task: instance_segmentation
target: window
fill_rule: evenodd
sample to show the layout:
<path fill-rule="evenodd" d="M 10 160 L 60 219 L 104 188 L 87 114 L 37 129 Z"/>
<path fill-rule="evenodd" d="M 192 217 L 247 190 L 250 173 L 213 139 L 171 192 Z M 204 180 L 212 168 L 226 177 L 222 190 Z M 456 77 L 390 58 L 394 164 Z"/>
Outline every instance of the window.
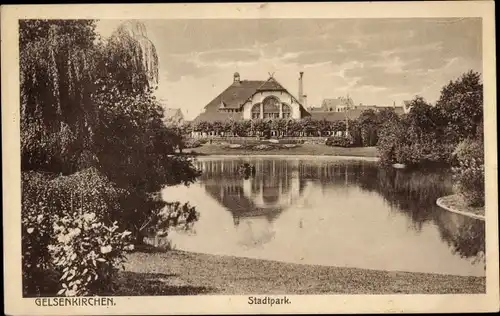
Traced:
<path fill-rule="evenodd" d="M 261 116 L 260 109 L 261 105 L 262 104 L 258 103 L 254 105 L 253 106 L 251 110 L 251 115 L 252 119 L 257 119 L 261 118 Z"/>
<path fill-rule="evenodd" d="M 273 96 L 268 96 L 270 97 L 265 98 L 263 102 L 263 116 L 265 119 L 268 118 L 272 119 L 277 118 L 279 118 L 280 108 L 279 108 L 281 103 L 279 99 Z"/>
<path fill-rule="evenodd" d="M 264 119 L 274 119 L 279 118 L 279 113 L 264 113 Z"/>
<path fill-rule="evenodd" d="M 282 112 L 283 118 L 291 118 L 291 107 L 288 105 L 284 103 L 282 105 Z"/>

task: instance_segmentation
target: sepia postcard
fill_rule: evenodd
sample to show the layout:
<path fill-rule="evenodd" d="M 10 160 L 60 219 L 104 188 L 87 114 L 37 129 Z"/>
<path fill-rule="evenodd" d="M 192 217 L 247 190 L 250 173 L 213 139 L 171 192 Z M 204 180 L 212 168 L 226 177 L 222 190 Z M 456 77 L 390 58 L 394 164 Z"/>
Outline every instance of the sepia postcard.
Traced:
<path fill-rule="evenodd" d="M 163 4 L 14 5 L 1 7 L 2 140 L 4 280 L 5 313 L 9 315 L 280 314 L 496 312 L 500 311 L 497 178 L 496 80 L 494 2 L 488 1 Z"/>

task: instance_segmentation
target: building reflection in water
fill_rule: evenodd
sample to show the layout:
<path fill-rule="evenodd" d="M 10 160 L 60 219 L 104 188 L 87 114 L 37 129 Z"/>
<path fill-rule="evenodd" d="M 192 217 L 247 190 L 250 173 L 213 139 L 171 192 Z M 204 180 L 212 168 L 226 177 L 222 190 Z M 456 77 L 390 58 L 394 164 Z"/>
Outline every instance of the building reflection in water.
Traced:
<path fill-rule="evenodd" d="M 275 234 L 273 223 L 281 213 L 293 205 L 300 204 L 304 197 L 304 193 L 307 183 L 300 177 L 298 160 L 292 160 L 285 162 L 278 160 L 252 160 L 256 170 L 255 176 L 245 177 L 238 172 L 238 168 L 245 161 L 241 160 L 203 160 L 197 162 L 197 167 L 203 172 L 201 180 L 208 194 L 216 200 L 227 210 L 231 212 L 235 226 L 240 232 L 241 239 L 240 244 L 247 247 L 254 247 L 261 246 L 272 240 Z"/>
<path fill-rule="evenodd" d="M 206 192 L 226 210 L 230 212 L 237 232 L 238 244 L 248 248 L 262 247 L 272 241 L 276 234 L 274 224 L 280 216 L 289 209 L 303 208 L 306 214 L 312 210 L 308 203 L 318 201 L 309 201 L 312 192 L 322 191 L 321 196 L 334 196 L 340 193 L 343 198 L 350 199 L 363 198 L 364 194 L 375 194 L 386 202 L 388 211 L 405 215 L 409 222 L 408 229 L 419 232 L 429 225 L 436 225 L 441 240 L 447 244 L 452 252 L 460 256 L 484 263 L 484 223 L 446 212 L 437 207 L 435 202 L 438 197 L 452 193 L 452 183 L 449 172 L 432 170 L 406 171 L 380 168 L 376 164 L 361 161 L 323 160 L 308 161 L 299 159 L 249 158 L 247 159 L 205 159 L 197 161 L 197 167 L 203 171 L 201 179 Z M 244 178 L 238 171 L 238 167 L 247 161 L 256 167 L 256 176 Z M 300 212 L 296 222 L 297 227 L 302 228 L 304 218 Z M 342 207 L 335 204 L 335 208 Z"/>

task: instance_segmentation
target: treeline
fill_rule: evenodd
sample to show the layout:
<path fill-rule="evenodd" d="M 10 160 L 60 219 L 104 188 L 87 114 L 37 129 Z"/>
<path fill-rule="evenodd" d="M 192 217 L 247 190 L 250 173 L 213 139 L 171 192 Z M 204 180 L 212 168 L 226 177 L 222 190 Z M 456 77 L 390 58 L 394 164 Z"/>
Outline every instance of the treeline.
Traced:
<path fill-rule="evenodd" d="M 184 128 L 186 132 L 199 132 L 208 135 L 245 137 L 249 136 L 272 137 L 327 137 L 336 135 L 345 137 L 346 127 L 350 138 L 347 146 L 375 146 L 378 140 L 378 130 L 385 121 L 390 118 L 397 115 L 393 110 L 385 108 L 379 111 L 375 111 L 370 109 L 365 111 L 356 119 L 341 120 L 339 121 L 317 120 L 307 117 L 299 120 L 289 119 L 282 119 L 266 120 L 262 119 L 252 120 L 234 120 L 209 122 L 203 121 L 192 124 L 186 124 Z"/>
<path fill-rule="evenodd" d="M 20 26 L 21 153 L 22 183 L 22 238 L 23 288 L 25 296 L 42 295 L 89 295 L 109 292 L 112 288 L 112 279 L 124 257 L 124 251 L 132 249 L 134 244 L 140 244 L 148 230 L 169 225 L 187 225 L 198 217 L 195 209 L 189 206 L 163 202 L 158 192 L 166 185 L 189 184 L 199 175 L 188 156 L 175 154 L 176 141 L 180 136 L 175 130 L 167 128 L 163 122 L 163 110 L 152 94 L 157 78 L 157 57 L 152 43 L 136 40 L 131 31 L 122 26 L 107 40 L 100 39 L 95 30 L 95 20 L 21 20 Z"/>
<path fill-rule="evenodd" d="M 400 163 L 412 166 L 427 164 L 444 164 L 453 166 L 454 175 L 456 181 L 457 191 L 465 197 L 467 202 L 472 205 L 484 205 L 484 153 L 483 130 L 483 86 L 479 73 L 469 71 L 442 88 L 441 94 L 435 105 L 430 104 L 420 97 L 413 99 L 410 104 L 411 110 L 407 115 L 395 116 L 383 123 L 382 127 L 379 132 L 379 139 L 377 146 L 382 162 L 387 164 Z"/>

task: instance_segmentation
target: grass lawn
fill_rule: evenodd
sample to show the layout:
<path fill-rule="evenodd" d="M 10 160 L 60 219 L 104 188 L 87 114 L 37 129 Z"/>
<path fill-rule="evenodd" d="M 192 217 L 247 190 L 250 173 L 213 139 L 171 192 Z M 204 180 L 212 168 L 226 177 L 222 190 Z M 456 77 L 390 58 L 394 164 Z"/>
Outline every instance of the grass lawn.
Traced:
<path fill-rule="evenodd" d="M 373 157 L 373 158 L 377 157 L 377 152 L 375 147 L 358 147 L 352 148 L 332 147 L 321 144 L 302 144 L 294 148 L 277 148 L 266 150 L 249 150 L 236 148 L 231 149 L 219 144 L 206 144 L 200 147 L 192 149 L 185 149 L 184 152 L 190 152 L 202 155 L 295 155 L 338 156 Z"/>
<path fill-rule="evenodd" d="M 129 296 L 150 295 L 188 295 L 211 294 L 236 295 L 269 294 L 319 294 L 323 293 L 340 294 L 376 294 L 409 293 L 416 294 L 485 293 L 485 277 L 469 277 L 399 272 L 390 272 L 371 270 L 304 265 L 226 256 L 220 256 L 179 251 L 162 252 L 151 250 L 147 252 L 137 252 L 129 254 L 125 271 L 120 273 L 118 287 L 113 295 Z"/>
<path fill-rule="evenodd" d="M 474 215 L 485 216 L 485 210 L 484 206 L 482 207 L 476 207 L 468 206 L 462 196 L 458 194 L 453 194 L 455 195 L 451 195 L 443 197 L 439 199 L 441 204 L 447 208 L 455 210 L 459 212 L 465 213 L 469 213 Z"/>

